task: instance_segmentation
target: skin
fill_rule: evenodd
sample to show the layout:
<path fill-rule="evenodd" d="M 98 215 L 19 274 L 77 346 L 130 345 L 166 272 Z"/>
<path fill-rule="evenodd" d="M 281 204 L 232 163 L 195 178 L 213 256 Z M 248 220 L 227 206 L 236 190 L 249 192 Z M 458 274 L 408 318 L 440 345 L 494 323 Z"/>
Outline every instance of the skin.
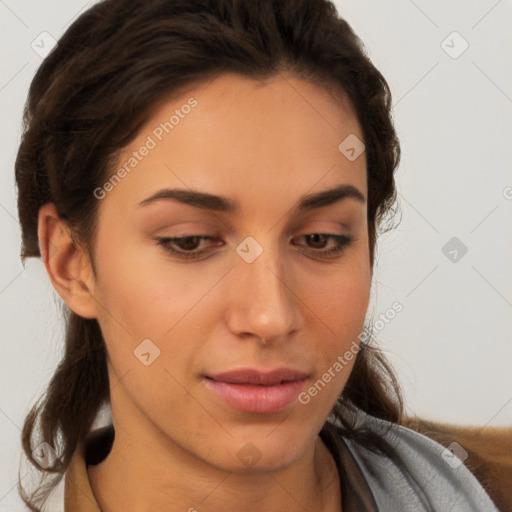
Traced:
<path fill-rule="evenodd" d="M 318 434 L 350 374 L 355 357 L 306 406 L 296 401 L 280 412 L 265 414 L 243 412 L 233 408 L 206 388 L 203 375 L 245 367 L 268 369 L 284 366 L 306 371 L 309 377 L 301 390 L 307 390 L 350 346 L 362 329 L 369 300 L 371 276 L 365 203 L 349 197 L 330 205 L 299 213 L 293 209 L 302 196 L 349 183 L 367 197 L 365 154 L 350 162 L 337 147 L 351 133 L 363 140 L 362 132 L 348 101 L 328 89 L 282 73 L 262 82 L 227 73 L 160 104 L 120 160 L 119 165 L 142 146 L 154 129 L 192 96 L 199 102 L 100 202 L 93 271 L 85 251 L 71 242 L 70 233 L 50 203 L 40 210 L 39 235 L 47 271 L 56 290 L 76 314 L 98 320 L 108 349 L 112 415 L 117 435 L 111 452 L 101 464 L 87 467 L 92 489 L 103 511 L 202 510 L 244 511 L 341 510 L 338 476 L 333 459 Z M 165 199 L 140 208 L 137 204 L 164 187 L 188 189 L 226 196 L 240 203 L 240 213 L 215 212 Z M 210 252 L 198 260 L 184 260 L 168 253 L 154 238 L 195 235 L 218 237 L 200 244 Z M 317 232 L 354 237 L 338 256 L 322 256 L 320 252 L 337 245 L 331 238 L 323 248 L 306 236 Z M 248 235 L 254 238 L 264 250 L 254 262 L 246 263 L 235 250 Z M 133 353 L 143 339 L 151 339 L 161 354 L 147 367 Z M 250 442 L 260 459 L 249 467 L 236 454 Z"/>

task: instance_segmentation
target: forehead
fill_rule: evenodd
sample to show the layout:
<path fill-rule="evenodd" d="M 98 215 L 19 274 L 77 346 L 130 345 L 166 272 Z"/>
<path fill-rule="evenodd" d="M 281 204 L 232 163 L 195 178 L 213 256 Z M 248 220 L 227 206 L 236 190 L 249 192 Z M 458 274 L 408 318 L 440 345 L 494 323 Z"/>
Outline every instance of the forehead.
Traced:
<path fill-rule="evenodd" d="M 168 187 L 186 188 L 237 198 L 241 202 L 267 204 L 276 194 L 284 201 L 309 192 L 343 183 L 353 184 L 366 195 L 366 160 L 364 151 L 355 159 L 347 158 L 346 146 L 363 139 L 361 128 L 348 100 L 326 88 L 290 75 L 277 75 L 264 81 L 227 73 L 192 87 L 168 100 L 160 102 L 137 136 L 125 149 L 114 172 L 118 177 L 103 202 L 116 203 L 116 209 L 131 209 L 159 188 Z"/>

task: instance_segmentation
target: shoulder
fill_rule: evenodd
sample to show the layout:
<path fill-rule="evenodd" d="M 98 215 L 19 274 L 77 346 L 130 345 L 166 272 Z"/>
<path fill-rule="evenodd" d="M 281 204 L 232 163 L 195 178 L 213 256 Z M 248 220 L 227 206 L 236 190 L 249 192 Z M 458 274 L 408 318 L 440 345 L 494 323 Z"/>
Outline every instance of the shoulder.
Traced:
<path fill-rule="evenodd" d="M 508 427 L 472 426 L 463 426 L 436 422 L 415 417 L 407 417 L 403 419 L 402 424 L 430 438 L 446 447 L 457 448 L 465 458 L 464 464 L 478 480 L 500 510 L 509 509 L 512 502 L 512 428 Z"/>
<path fill-rule="evenodd" d="M 356 422 L 357 426 L 378 434 L 387 444 L 389 449 L 387 454 L 378 454 L 353 439 L 342 438 L 359 466 L 373 494 L 379 510 L 386 511 L 396 510 L 482 512 L 497 512 L 496 508 L 489 496 L 474 476 L 463 463 L 464 453 L 454 445 L 449 449 L 426 436 L 404 426 L 391 423 L 358 411 Z"/>

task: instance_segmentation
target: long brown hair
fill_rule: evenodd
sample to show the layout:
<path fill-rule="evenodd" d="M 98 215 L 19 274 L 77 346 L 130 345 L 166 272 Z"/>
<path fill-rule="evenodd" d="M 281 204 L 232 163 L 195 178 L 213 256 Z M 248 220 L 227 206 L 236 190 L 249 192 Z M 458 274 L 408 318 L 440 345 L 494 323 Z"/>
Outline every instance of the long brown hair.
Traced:
<path fill-rule="evenodd" d="M 367 215 L 371 265 L 373 269 L 377 231 L 389 225 L 396 202 L 394 174 L 400 160 L 400 149 L 391 117 L 391 95 L 387 82 L 367 57 L 363 44 L 345 20 L 339 17 L 333 4 L 326 0 L 103 0 L 82 14 L 69 28 L 39 68 L 31 84 L 24 113 L 24 128 L 15 166 L 22 237 L 21 259 L 40 256 L 37 229 L 39 208 L 53 202 L 59 215 L 71 228 L 75 241 L 87 250 L 94 266 L 94 240 L 98 201 L 93 193 L 114 171 L 118 154 L 136 135 L 157 104 L 184 87 L 229 71 L 253 78 L 267 78 L 283 70 L 324 87 L 335 87 L 349 98 L 362 128 L 366 148 L 368 195 Z M 105 345 L 97 320 L 79 317 L 64 305 L 66 327 L 65 352 L 47 389 L 25 419 L 22 434 L 23 449 L 30 462 L 46 476 L 56 475 L 49 484 L 40 485 L 30 497 L 19 483 L 20 497 L 35 512 L 67 470 L 78 442 L 86 437 L 101 403 L 110 398 Z M 382 352 L 366 340 L 360 346 L 355 365 L 333 415 L 340 419 L 345 434 L 379 450 L 379 438 L 343 418 L 340 411 L 355 407 L 395 423 L 401 420 L 402 400 L 398 383 Z M 44 469 L 33 455 L 35 433 L 54 448 L 60 456 Z M 322 432 L 329 433 L 331 427 L 327 422 Z"/>

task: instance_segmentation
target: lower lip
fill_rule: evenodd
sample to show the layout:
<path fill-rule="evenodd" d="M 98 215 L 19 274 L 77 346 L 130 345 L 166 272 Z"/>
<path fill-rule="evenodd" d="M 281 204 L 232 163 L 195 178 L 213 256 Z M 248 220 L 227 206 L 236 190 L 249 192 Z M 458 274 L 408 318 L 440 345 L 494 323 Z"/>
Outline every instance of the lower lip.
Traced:
<path fill-rule="evenodd" d="M 268 386 L 228 383 L 207 378 L 206 377 L 205 382 L 208 388 L 232 407 L 245 412 L 270 414 L 278 412 L 284 409 L 298 398 L 300 391 L 304 384 L 306 379 L 284 382 L 278 385 Z"/>

